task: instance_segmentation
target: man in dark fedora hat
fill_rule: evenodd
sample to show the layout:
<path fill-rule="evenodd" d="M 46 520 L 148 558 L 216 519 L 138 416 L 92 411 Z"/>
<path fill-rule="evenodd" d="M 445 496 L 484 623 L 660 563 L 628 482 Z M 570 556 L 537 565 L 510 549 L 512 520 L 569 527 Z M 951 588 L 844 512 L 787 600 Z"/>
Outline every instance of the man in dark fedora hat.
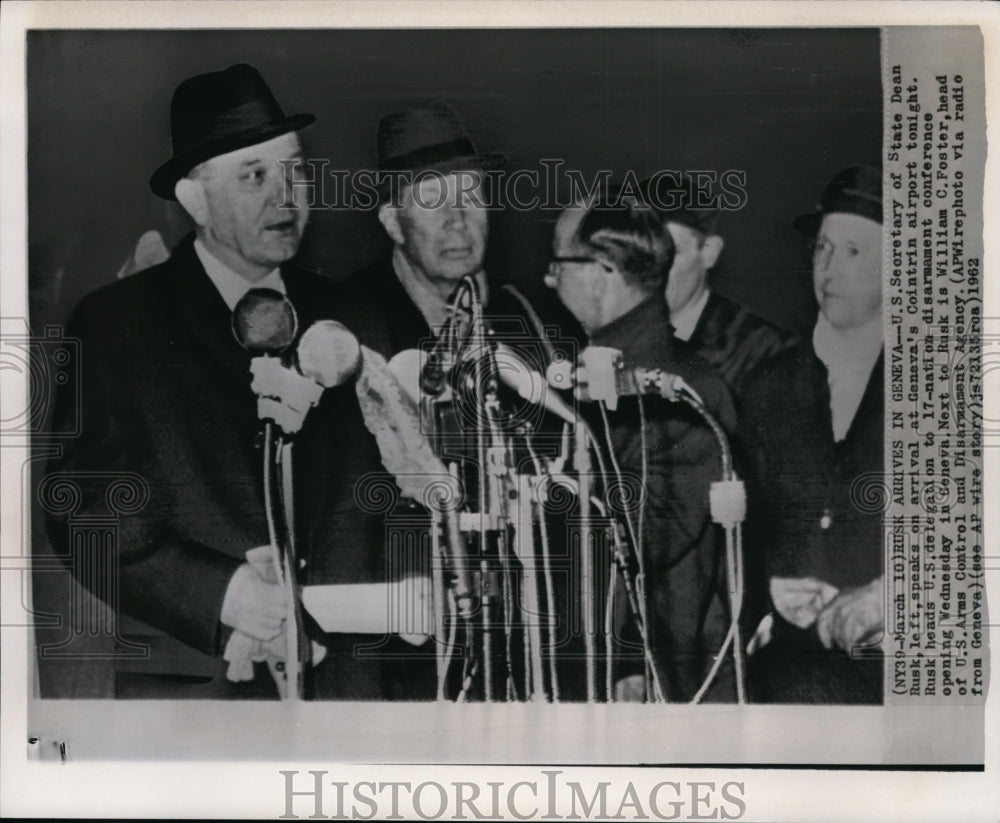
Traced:
<path fill-rule="evenodd" d="M 95 591 L 143 625 L 120 629 L 149 649 L 140 659 L 115 662 L 117 697 L 251 698 L 277 696 L 276 685 L 263 661 L 282 662 L 286 629 L 284 592 L 267 575 L 267 563 L 252 565 L 247 552 L 270 547 L 269 524 L 265 515 L 257 388 L 251 389 L 251 355 L 234 337 L 233 309 L 253 287 L 283 294 L 295 310 L 299 331 L 334 314 L 340 301 L 335 284 L 290 262 L 298 251 L 308 215 L 288 184 L 292 162 L 302 155 L 298 131 L 315 120 L 311 114 L 286 115 L 260 74 L 250 65 L 236 65 L 185 80 L 174 92 L 170 115 L 173 156 L 154 173 L 149 184 L 157 196 L 178 201 L 194 224 L 194 233 L 180 242 L 167 261 L 94 292 L 81 302 L 67 331 L 81 340 L 84 364 L 79 386 L 66 386 L 56 414 L 70 414 L 74 392 L 82 397 L 82 429 L 53 467 L 53 474 L 77 485 L 81 501 L 74 515 L 100 515 L 106 506 L 101 477 L 123 472 L 146 490 L 145 503 L 117 516 L 117 592 Z M 356 509 L 352 484 L 359 465 L 379 468 L 377 446 L 365 430 L 351 389 L 345 387 L 315 393 L 318 400 L 307 416 L 294 421 L 295 524 L 302 583 L 376 582 L 385 578 L 380 525 Z M 380 660 L 360 661 L 354 653 L 359 637 L 325 635 L 306 625 L 325 648 L 325 660 L 307 673 L 307 695 L 361 699 L 385 697 Z M 69 555 L 71 526 L 64 512 L 49 517 L 53 542 Z M 286 380 L 311 382 L 281 365 Z M 352 444 L 346 451 L 336 441 L 340 435 Z M 73 567 L 84 581 L 91 571 Z"/>
<path fill-rule="evenodd" d="M 497 278 L 487 276 L 483 265 L 489 229 L 485 172 L 502 167 L 505 158 L 497 153 L 480 153 L 456 113 L 443 101 L 420 102 L 384 116 L 378 125 L 377 144 L 380 201 L 377 216 L 392 242 L 392 252 L 348 279 L 348 292 L 367 310 L 358 326 L 366 330 L 368 345 L 388 356 L 414 347 L 431 336 L 446 321 L 448 300 L 464 276 L 474 276 L 490 318 L 524 318 L 525 307 Z"/>
<path fill-rule="evenodd" d="M 719 231 L 719 209 L 713 205 L 705 206 L 707 193 L 696 188 L 689 174 L 661 173 L 640 183 L 645 199 L 660 217 L 675 243 L 676 253 L 666 284 L 665 296 L 675 337 L 686 342 L 722 376 L 737 400 L 745 378 L 757 365 L 795 342 L 795 336 L 781 329 L 710 287 L 710 274 L 721 257 L 725 243 Z"/>
<path fill-rule="evenodd" d="M 812 337 L 775 357 L 752 375 L 745 390 L 741 426 L 750 461 L 752 539 L 746 568 L 758 577 L 746 610 L 755 630 L 749 664 L 757 700 L 772 702 L 877 703 L 882 701 L 882 662 L 876 651 L 883 624 L 883 563 L 881 511 L 855 505 L 851 490 L 858 477 L 883 473 L 882 175 L 880 169 L 856 165 L 839 173 L 830 181 L 816 210 L 793 220 L 795 228 L 813 239 L 813 286 L 819 312 Z"/>
<path fill-rule="evenodd" d="M 378 218 L 391 242 L 391 251 L 346 280 L 344 310 L 336 317 L 357 333 L 361 342 L 389 359 L 407 350 L 439 351 L 438 345 L 463 335 L 440 335 L 451 316 L 448 303 L 465 279 L 475 284 L 490 339 L 508 348 L 493 360 L 487 347 L 472 346 L 463 350 L 469 362 L 486 363 L 489 374 L 496 365 L 498 406 L 505 436 L 517 437 L 512 463 L 519 466 L 530 459 L 523 449 L 527 429 L 537 455 L 554 456 L 560 447 L 561 420 L 503 384 L 501 376 L 528 366 L 541 375 L 556 349 L 574 347 L 573 339 L 550 339 L 541 326 L 556 327 L 552 320 L 575 322 L 567 313 L 551 315 L 553 301 L 541 304 L 541 316 L 512 285 L 485 271 L 484 259 L 489 232 L 487 174 L 505 162 L 501 154 L 480 152 L 457 115 L 445 102 L 420 102 L 382 117 L 376 134 L 379 182 Z M 461 464 L 466 478 L 473 479 L 484 468 L 473 446 L 482 418 L 468 413 L 480 400 L 457 390 L 436 408 L 436 446 Z M 513 641 L 494 642 L 494 661 L 478 667 L 482 681 L 515 682 L 521 657 L 516 636 Z M 426 368 L 408 376 L 414 388 L 434 382 Z M 465 330 L 473 311 L 456 311 Z M 445 390 L 448 377 L 440 372 L 435 389 Z M 471 694 L 482 697 L 489 691 L 473 683 Z M 562 525 L 548 529 L 550 534 L 566 532 Z M 466 638 L 468 649 L 477 648 L 477 641 Z M 462 368 L 454 368 L 449 377 L 464 373 Z"/>

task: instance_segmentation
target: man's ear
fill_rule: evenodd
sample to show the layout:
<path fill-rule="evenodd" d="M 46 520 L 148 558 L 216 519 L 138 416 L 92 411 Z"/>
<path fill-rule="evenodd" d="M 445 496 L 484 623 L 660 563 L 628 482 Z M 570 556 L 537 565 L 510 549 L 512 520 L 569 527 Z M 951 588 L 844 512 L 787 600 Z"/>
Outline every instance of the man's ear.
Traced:
<path fill-rule="evenodd" d="M 706 270 L 711 270 L 716 264 L 724 248 L 724 242 L 721 236 L 715 235 L 709 235 L 705 239 L 700 252 L 703 264 Z"/>
<path fill-rule="evenodd" d="M 615 264 L 601 260 L 598 260 L 602 270 L 602 276 L 587 279 L 588 287 L 596 298 L 603 299 L 608 295 L 615 295 L 624 293 L 632 288 L 631 282 Z"/>
<path fill-rule="evenodd" d="M 208 213 L 207 198 L 203 182 L 184 177 L 180 179 L 175 185 L 174 193 L 179 203 L 199 227 L 204 227 L 208 221 Z"/>
<path fill-rule="evenodd" d="M 404 237 L 399 220 L 399 209 L 388 203 L 380 205 L 378 212 L 378 217 L 380 222 L 387 233 L 396 245 L 404 245 Z"/>

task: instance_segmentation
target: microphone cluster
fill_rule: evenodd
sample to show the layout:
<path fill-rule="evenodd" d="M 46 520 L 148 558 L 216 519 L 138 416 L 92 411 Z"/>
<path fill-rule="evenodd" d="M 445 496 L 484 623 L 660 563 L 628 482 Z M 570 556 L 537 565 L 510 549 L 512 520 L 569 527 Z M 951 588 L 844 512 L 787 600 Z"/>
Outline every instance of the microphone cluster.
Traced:
<path fill-rule="evenodd" d="M 273 289 L 251 289 L 236 305 L 232 318 L 233 333 L 240 345 L 255 356 L 251 363 L 252 389 L 258 397 L 258 413 L 261 419 L 274 421 L 286 435 L 299 431 L 309 409 L 318 402 L 324 390 L 343 384 L 358 372 L 361 362 L 360 346 L 356 337 L 343 325 L 333 320 L 319 320 L 298 337 L 299 320 L 295 309 L 286 296 Z"/>
<path fill-rule="evenodd" d="M 589 346 L 581 352 L 576 365 L 565 359 L 551 363 L 546 374 L 548 383 L 555 388 L 566 390 L 573 389 L 575 398 L 582 401 L 604 401 L 610 410 L 615 411 L 620 396 L 648 395 L 659 396 L 669 401 L 676 401 L 681 391 L 694 395 L 693 391 L 680 376 L 660 369 L 627 364 L 619 350 L 607 347 Z"/>

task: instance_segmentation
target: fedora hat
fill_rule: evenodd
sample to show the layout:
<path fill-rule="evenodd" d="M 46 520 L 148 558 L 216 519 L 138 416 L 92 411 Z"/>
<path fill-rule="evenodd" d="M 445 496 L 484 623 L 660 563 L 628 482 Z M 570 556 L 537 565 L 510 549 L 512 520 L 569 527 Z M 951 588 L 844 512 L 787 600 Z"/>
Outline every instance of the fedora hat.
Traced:
<path fill-rule="evenodd" d="M 183 81 L 177 88 L 172 98 L 170 115 L 173 156 L 152 175 L 149 187 L 161 198 L 175 200 L 174 189 L 176 182 L 198 164 L 213 157 L 263 142 L 292 131 L 296 131 L 314 122 L 316 118 L 311 114 L 285 115 L 266 83 L 256 69 L 246 64 L 236 64 L 223 71 L 201 74 Z"/>
<path fill-rule="evenodd" d="M 430 171 L 448 172 L 461 170 L 494 168 L 503 165 L 505 157 L 496 153 L 479 153 L 456 113 L 443 101 L 430 101 L 388 114 L 381 119 L 377 133 L 377 148 L 378 170 L 383 181 L 392 173 Z"/>
<path fill-rule="evenodd" d="M 882 169 L 870 166 L 854 166 L 839 172 L 828 184 L 819 203 L 812 212 L 795 217 L 792 222 L 795 228 L 806 235 L 815 236 L 825 215 L 836 212 L 854 214 L 881 223 L 883 218 L 882 193 Z"/>

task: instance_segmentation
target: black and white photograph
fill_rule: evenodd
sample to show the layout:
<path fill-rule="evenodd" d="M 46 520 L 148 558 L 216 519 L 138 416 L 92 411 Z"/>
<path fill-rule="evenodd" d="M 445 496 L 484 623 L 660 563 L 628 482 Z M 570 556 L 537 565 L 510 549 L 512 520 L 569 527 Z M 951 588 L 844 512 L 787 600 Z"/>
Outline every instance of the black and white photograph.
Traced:
<path fill-rule="evenodd" d="M 140 4 L 94 4 L 135 13 L 135 24 L 84 11 L 61 23 L 26 2 L 5 24 L 4 134 L 2 367 L 4 656 L 24 663 L 4 669 L 5 747 L 44 784 L 56 770 L 166 765 L 194 783 L 159 808 L 137 790 L 108 802 L 110 814 L 458 819 L 806 819 L 808 802 L 824 803 L 831 819 L 886 819 L 900 775 L 982 786 L 997 757 L 991 718 L 988 588 L 996 589 L 996 551 L 989 548 L 988 457 L 995 440 L 984 385 L 1000 334 L 989 315 L 987 89 L 996 26 L 988 15 L 909 25 L 901 18 L 729 21 L 720 9 L 673 24 L 664 2 L 648 18 L 566 15 L 550 2 L 505 23 L 458 5 L 436 11 L 351 23 L 357 5 L 333 3 L 245 20 L 227 3 L 216 23 L 147 14 Z M 874 798 L 872 816 L 854 801 L 831 810 L 839 779 Z M 242 792 L 214 793 L 196 763 L 226 769 Z M 780 799 L 778 768 L 822 787 Z M 909 797 L 907 818 L 933 819 Z"/>

